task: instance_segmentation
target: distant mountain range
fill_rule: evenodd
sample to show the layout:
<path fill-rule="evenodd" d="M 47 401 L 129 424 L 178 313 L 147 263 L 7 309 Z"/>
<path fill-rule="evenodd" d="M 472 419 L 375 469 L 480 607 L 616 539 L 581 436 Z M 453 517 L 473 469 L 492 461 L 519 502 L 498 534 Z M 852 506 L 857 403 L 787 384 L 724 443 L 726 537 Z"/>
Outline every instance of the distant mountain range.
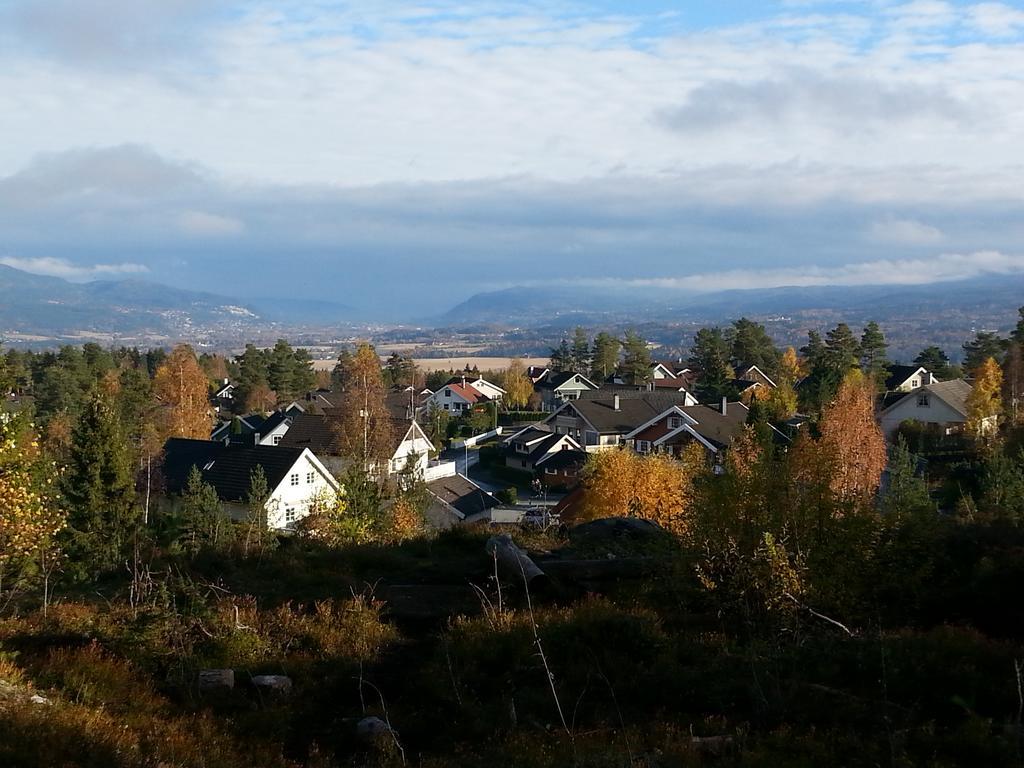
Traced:
<path fill-rule="evenodd" d="M 266 331 L 282 323 L 335 322 L 344 319 L 351 310 L 341 304 L 282 298 L 243 301 L 218 294 L 177 289 L 166 285 L 136 279 L 74 283 L 56 277 L 36 275 L 0 264 L 0 334 L 51 339 L 114 338 L 127 342 L 148 340 L 222 338 L 251 332 Z"/>
<path fill-rule="evenodd" d="M 853 323 L 863 316 L 880 320 L 892 317 L 941 319 L 943 315 L 975 316 L 980 320 L 997 314 L 1011 321 L 1016 320 L 1016 308 L 1024 303 L 1024 275 L 1002 275 L 923 285 L 785 287 L 696 293 L 662 288 L 607 289 L 587 287 L 517 287 L 476 294 L 434 320 L 439 325 L 501 324 L 521 327 L 585 325 L 624 318 L 641 322 L 670 319 L 714 323 L 728 321 L 742 316 L 787 315 L 810 313 L 845 313 Z"/>

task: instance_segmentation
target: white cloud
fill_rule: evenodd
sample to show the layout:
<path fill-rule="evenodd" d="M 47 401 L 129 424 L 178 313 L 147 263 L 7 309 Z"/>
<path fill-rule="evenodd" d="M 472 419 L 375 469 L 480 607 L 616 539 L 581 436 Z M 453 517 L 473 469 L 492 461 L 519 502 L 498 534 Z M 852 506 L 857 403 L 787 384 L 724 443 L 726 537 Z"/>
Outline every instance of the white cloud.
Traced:
<path fill-rule="evenodd" d="M 987 2 L 974 5 L 969 9 L 969 22 L 980 33 L 996 38 L 1008 38 L 1017 35 L 1024 27 L 1024 11 L 997 2 Z"/>
<path fill-rule="evenodd" d="M 600 279 L 583 282 L 610 287 L 647 287 L 698 292 L 788 287 L 883 285 L 922 285 L 967 279 L 990 275 L 1009 275 L 1024 274 L 1024 255 L 1005 254 L 997 251 L 980 251 L 968 254 L 945 254 L 925 259 L 876 260 L 833 267 L 811 266 L 796 268 L 732 270 L 673 277 L 615 280 Z"/>
<path fill-rule="evenodd" d="M 203 237 L 203 236 L 216 237 L 238 235 L 245 231 L 245 226 L 244 222 L 236 218 L 208 213 L 201 211 L 187 211 L 178 216 L 178 225 L 181 231 L 189 235 Z"/>
<path fill-rule="evenodd" d="M 918 245 L 933 245 L 945 240 L 945 235 L 939 228 L 911 219 L 890 218 L 874 221 L 868 229 L 868 234 L 871 239 L 879 242 L 913 246 Z"/>
<path fill-rule="evenodd" d="M 85 282 L 102 278 L 141 274 L 149 272 L 149 268 L 144 265 L 132 263 L 78 265 L 61 258 L 47 257 L 36 257 L 24 258 L 9 256 L 0 257 L 0 264 L 34 274 L 58 277 L 74 282 Z"/>
<path fill-rule="evenodd" d="M 643 15 L 573 15 L 552 4 L 348 4 L 325 2 L 297 8 L 293 4 L 252 3 L 237 7 L 233 19 L 205 25 L 207 63 L 165 63 L 156 75 L 143 64 L 96 71 L 56 52 L 42 59 L 0 44 L 0 106 L 8 139 L 0 148 L 0 173 L 10 173 L 29 156 L 72 146 L 147 145 L 166 157 L 189 157 L 231 178 L 349 186 L 531 175 L 561 181 L 605 176 L 612 168 L 652 177 L 729 163 L 750 169 L 794 162 L 877 169 L 943 163 L 984 177 L 1002 164 L 1019 160 L 1024 121 L 1024 82 L 1012 74 L 1024 70 L 1024 47 L 934 32 L 936 19 L 993 18 L 995 9 L 975 11 L 932 2 L 895 5 L 886 17 L 872 3 L 829 6 L 735 27 L 689 28 Z M 655 117 L 690 107 L 692 120 L 715 130 L 671 132 Z M 126 30 L 134 29 L 136 15 L 124 12 Z"/>

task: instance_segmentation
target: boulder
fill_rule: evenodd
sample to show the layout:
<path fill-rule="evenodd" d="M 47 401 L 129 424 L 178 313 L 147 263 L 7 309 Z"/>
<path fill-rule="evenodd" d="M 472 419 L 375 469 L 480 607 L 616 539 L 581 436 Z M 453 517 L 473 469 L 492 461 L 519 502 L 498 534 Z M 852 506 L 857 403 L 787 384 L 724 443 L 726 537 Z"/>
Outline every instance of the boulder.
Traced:
<path fill-rule="evenodd" d="M 384 739 L 393 739 L 393 734 L 392 729 L 386 722 L 379 718 L 374 716 L 362 718 L 356 725 L 356 733 L 359 738 L 365 742 L 370 743 L 377 743 Z"/>
<path fill-rule="evenodd" d="M 230 669 L 204 669 L 199 672 L 198 685 L 201 692 L 209 691 L 230 690 L 234 688 L 235 680 L 234 670 Z"/>
<path fill-rule="evenodd" d="M 283 675 L 258 675 L 251 678 L 251 684 L 260 690 L 274 693 L 280 695 L 286 695 L 290 693 L 292 689 L 292 682 L 291 678 Z"/>

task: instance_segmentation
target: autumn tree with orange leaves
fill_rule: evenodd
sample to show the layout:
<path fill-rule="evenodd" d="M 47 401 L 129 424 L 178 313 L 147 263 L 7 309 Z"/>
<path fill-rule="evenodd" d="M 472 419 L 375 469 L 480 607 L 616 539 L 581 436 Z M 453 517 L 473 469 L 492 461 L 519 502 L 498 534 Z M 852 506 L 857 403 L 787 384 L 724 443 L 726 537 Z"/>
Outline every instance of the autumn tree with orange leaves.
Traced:
<path fill-rule="evenodd" d="M 209 439 L 212 421 L 210 414 L 208 380 L 189 345 L 178 345 L 171 353 L 163 364 L 158 368 L 154 377 L 153 392 L 160 406 L 161 433 L 164 438 L 175 437 L 197 439 Z"/>
<path fill-rule="evenodd" d="M 43 466 L 38 440 L 32 425 L 26 424 L 23 419 L 0 413 L 0 607 L 35 578 L 43 576 L 44 608 L 47 596 L 46 579 L 58 560 L 59 550 L 55 537 L 66 527 L 66 519 L 55 499 L 52 486 L 54 479 L 53 465 Z"/>
<path fill-rule="evenodd" d="M 389 459 L 394 450 L 395 423 L 387 409 L 385 400 L 386 392 L 380 359 L 371 343 L 361 343 L 354 353 L 338 364 L 344 369 L 340 373 L 346 384 L 340 411 L 335 426 L 344 455 L 361 463 L 366 470 L 380 466 Z"/>
<path fill-rule="evenodd" d="M 996 421 L 1002 412 L 1001 392 L 1003 383 L 1003 372 L 994 358 L 988 357 L 974 372 L 974 381 L 971 391 L 966 400 L 967 412 L 967 431 L 978 441 L 991 441 L 996 435 Z"/>
<path fill-rule="evenodd" d="M 878 491 L 887 461 L 887 451 L 883 434 L 875 418 L 874 407 L 874 389 L 871 382 L 856 369 L 845 376 L 832 403 L 825 408 L 819 427 L 821 437 L 818 441 L 818 448 L 830 466 L 831 476 L 830 486 L 838 501 L 869 504 Z"/>
<path fill-rule="evenodd" d="M 583 472 L 582 483 L 583 491 L 582 516 L 585 520 L 616 516 L 632 516 L 650 520 L 679 536 L 687 534 L 691 528 L 690 511 L 693 493 L 693 481 L 700 463 L 704 461 L 702 447 L 694 446 L 696 454 L 689 452 L 681 463 L 670 456 L 660 454 L 642 455 L 626 449 L 603 451 L 591 455 Z"/>

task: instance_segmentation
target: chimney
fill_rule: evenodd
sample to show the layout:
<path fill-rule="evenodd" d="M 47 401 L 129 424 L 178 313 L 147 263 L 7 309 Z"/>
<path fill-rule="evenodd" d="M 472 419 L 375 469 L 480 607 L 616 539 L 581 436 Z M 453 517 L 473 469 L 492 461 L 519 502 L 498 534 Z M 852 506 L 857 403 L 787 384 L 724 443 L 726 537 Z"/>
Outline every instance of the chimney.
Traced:
<path fill-rule="evenodd" d="M 728 406 L 727 401 L 727 397 L 723 396 L 721 400 L 721 413 L 723 416 L 727 415 L 727 408 Z"/>
<path fill-rule="evenodd" d="M 613 397 L 613 411 L 620 411 L 620 396 L 616 393 Z"/>

